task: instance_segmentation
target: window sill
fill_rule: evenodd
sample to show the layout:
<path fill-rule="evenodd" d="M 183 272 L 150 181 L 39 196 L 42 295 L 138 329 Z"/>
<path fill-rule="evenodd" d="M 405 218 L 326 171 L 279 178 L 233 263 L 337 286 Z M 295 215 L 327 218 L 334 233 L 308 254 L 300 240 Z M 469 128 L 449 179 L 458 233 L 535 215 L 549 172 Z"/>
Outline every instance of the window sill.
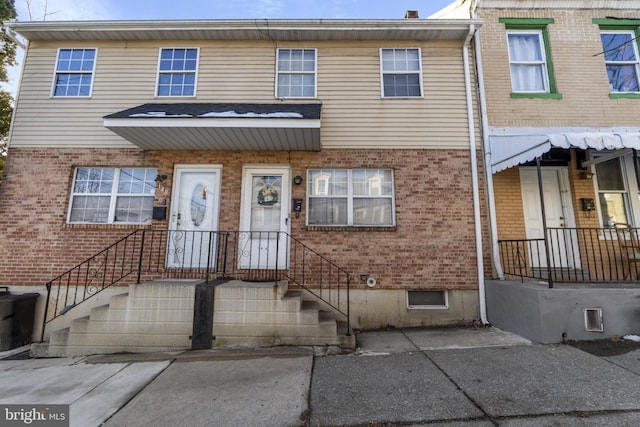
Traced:
<path fill-rule="evenodd" d="M 512 99 L 561 99 L 563 98 L 562 94 L 558 93 L 513 93 L 512 91 L 511 96 Z"/>
<path fill-rule="evenodd" d="M 310 225 L 306 225 L 306 231 L 331 231 L 354 232 L 396 232 L 396 226 L 328 226 Z"/>
<path fill-rule="evenodd" d="M 153 225 L 149 223 L 140 224 L 130 223 L 123 224 L 117 223 L 68 223 L 64 222 L 63 228 L 74 229 L 103 229 L 107 228 L 112 229 L 150 229 Z"/>
<path fill-rule="evenodd" d="M 640 93 L 635 92 L 633 93 L 610 93 L 609 95 L 610 99 L 640 99 Z"/>

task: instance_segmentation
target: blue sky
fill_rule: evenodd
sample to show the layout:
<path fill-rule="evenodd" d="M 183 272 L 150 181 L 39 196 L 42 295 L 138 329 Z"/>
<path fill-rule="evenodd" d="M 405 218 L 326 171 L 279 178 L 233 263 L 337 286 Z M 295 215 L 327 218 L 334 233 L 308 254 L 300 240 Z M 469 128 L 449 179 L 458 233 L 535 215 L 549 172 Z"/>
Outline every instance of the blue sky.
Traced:
<path fill-rule="evenodd" d="M 456 1 L 454 0 L 180 0 L 15 0 L 18 20 L 27 21 L 121 20 L 168 19 L 235 19 L 278 18 L 293 19 L 297 18 L 310 19 L 402 19 L 407 10 L 418 10 L 420 18 L 425 18 Z M 14 94 L 19 80 L 19 66 L 10 69 L 10 83 L 0 85 L 6 90 Z M 20 52 L 17 61 L 23 59 Z"/>
<path fill-rule="evenodd" d="M 360 19 L 373 18 L 384 19 L 403 18 L 406 10 L 418 10 L 421 18 L 425 18 L 456 0 L 184 0 L 180 1 L 168 0 L 30 0 L 30 13 L 27 0 L 15 0 L 19 20 L 42 20 L 46 12 L 46 20 L 95 20 L 126 19 L 195 19 L 276 18 L 335 18 Z"/>

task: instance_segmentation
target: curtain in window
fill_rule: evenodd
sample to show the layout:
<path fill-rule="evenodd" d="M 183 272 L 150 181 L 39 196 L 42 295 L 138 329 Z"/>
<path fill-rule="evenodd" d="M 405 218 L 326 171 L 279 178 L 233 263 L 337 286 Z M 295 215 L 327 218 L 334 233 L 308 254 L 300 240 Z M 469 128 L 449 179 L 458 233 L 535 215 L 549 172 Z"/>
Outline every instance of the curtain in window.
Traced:
<path fill-rule="evenodd" d="M 514 92 L 542 92 L 546 91 L 545 80 L 545 68 L 543 56 L 541 51 L 540 34 L 509 34 L 508 38 L 511 67 L 512 86 Z"/>

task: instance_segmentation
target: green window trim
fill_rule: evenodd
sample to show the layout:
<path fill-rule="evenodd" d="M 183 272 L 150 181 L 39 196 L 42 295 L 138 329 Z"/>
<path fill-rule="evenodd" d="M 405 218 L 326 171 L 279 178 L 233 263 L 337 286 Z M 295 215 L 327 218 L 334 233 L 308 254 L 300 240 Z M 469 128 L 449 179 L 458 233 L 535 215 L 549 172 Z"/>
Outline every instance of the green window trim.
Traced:
<path fill-rule="evenodd" d="M 610 99 L 640 99 L 640 93 L 610 93 L 609 96 Z"/>
<path fill-rule="evenodd" d="M 634 29 L 640 26 L 640 20 L 636 19 L 605 19 L 593 18 L 592 23 L 601 27 L 601 29 Z"/>
<path fill-rule="evenodd" d="M 505 24 L 506 29 L 545 29 L 547 25 L 555 23 L 553 18 L 499 18 L 499 22 Z"/>
<path fill-rule="evenodd" d="M 550 44 L 547 26 L 555 23 L 554 18 L 499 18 L 499 22 L 505 25 L 506 30 L 541 30 L 545 52 L 549 86 L 549 93 L 542 94 L 516 93 L 511 94 L 511 98 L 535 98 L 562 99 L 562 95 L 558 92 L 555 77 L 552 58 L 551 55 Z"/>
<path fill-rule="evenodd" d="M 629 30 L 634 32 L 636 44 L 640 53 L 640 19 L 619 19 L 597 18 L 592 19 L 592 23 L 599 26 L 600 31 L 615 30 Z M 640 99 L 640 93 L 613 93 L 609 92 L 609 99 Z"/>
<path fill-rule="evenodd" d="M 562 94 L 558 93 L 531 93 L 511 92 L 511 99 L 528 99 L 526 98 L 533 99 L 561 99 L 563 98 Z"/>

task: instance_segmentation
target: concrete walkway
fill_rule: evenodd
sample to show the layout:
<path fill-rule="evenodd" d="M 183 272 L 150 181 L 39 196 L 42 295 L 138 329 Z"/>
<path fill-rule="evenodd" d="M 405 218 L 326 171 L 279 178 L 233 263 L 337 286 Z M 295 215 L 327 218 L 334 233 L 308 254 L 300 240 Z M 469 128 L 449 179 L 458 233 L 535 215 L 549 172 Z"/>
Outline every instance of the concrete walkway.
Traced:
<path fill-rule="evenodd" d="M 494 328 L 449 328 L 445 329 L 413 329 L 367 332 L 358 335 L 358 350 L 352 354 L 328 354 L 317 349 L 294 347 L 254 349 L 190 351 L 170 354 L 124 354 L 61 359 L 0 360 L 0 408 L 5 404 L 69 404 L 71 426 L 301 426 L 385 425 L 420 426 L 521 426 L 560 425 L 565 426 L 640 425 L 640 348 L 620 355 L 598 357 L 568 345 L 537 345 Z"/>

